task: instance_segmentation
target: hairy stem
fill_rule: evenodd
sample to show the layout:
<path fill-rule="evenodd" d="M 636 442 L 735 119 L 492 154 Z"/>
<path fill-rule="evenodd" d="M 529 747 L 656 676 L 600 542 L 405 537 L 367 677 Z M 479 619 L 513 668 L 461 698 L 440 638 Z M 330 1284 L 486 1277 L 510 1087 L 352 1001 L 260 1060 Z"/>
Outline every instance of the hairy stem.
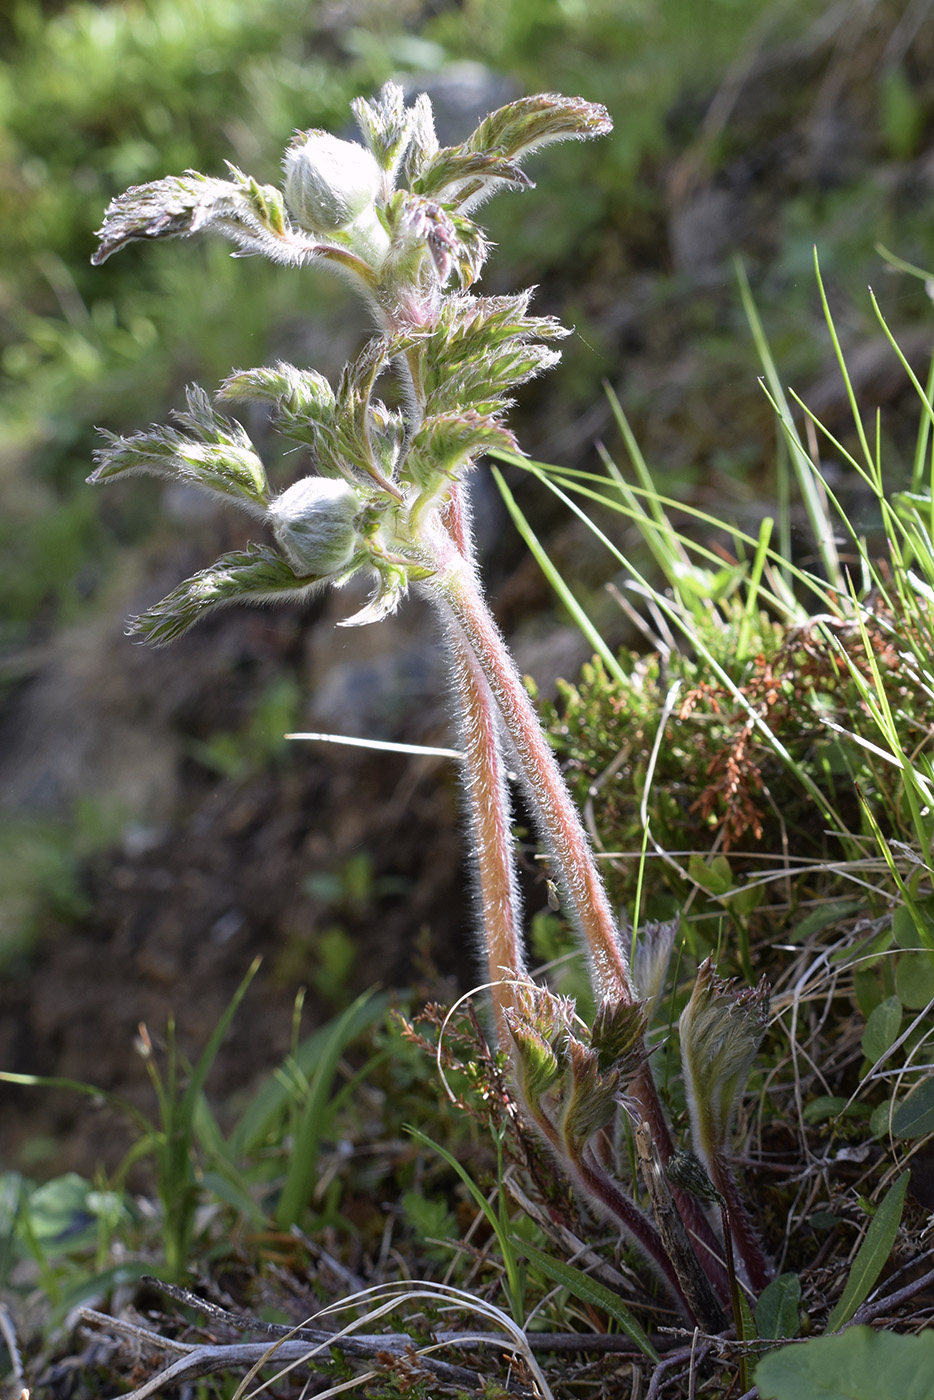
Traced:
<path fill-rule="evenodd" d="M 643 1121 L 635 1131 L 635 1142 L 645 1184 L 651 1201 L 654 1217 L 667 1254 L 679 1279 L 683 1294 L 688 1300 L 694 1317 L 706 1332 L 715 1333 L 722 1331 L 726 1321 L 719 1302 L 690 1242 L 663 1169 L 657 1147 L 653 1141 L 647 1123 Z"/>
<path fill-rule="evenodd" d="M 595 1156 L 588 1145 L 581 1154 L 569 1155 L 561 1134 L 539 1105 L 526 1102 L 526 1110 L 545 1140 L 551 1147 L 570 1179 L 576 1183 L 579 1191 L 602 1216 L 615 1222 L 655 1268 L 690 1319 L 705 1327 L 719 1316 L 716 1301 L 712 1298 L 707 1312 L 698 1310 L 667 1250 L 661 1234 L 646 1215 L 612 1178 Z"/>
<path fill-rule="evenodd" d="M 585 942 L 589 955 L 595 995 L 616 1004 L 636 999 L 625 953 L 617 932 L 617 924 L 579 816 L 522 681 L 477 580 L 469 547 L 466 555 L 448 535 L 431 592 L 445 616 L 453 617 L 494 695 L 519 765 L 570 916 Z M 687 1192 L 675 1190 L 675 1200 L 690 1236 L 699 1246 L 702 1265 L 719 1293 L 726 1297 L 728 1282 L 720 1257 L 720 1245 L 699 1203 Z M 673 1152 L 670 1130 L 648 1064 L 635 1077 L 632 1088 L 664 1164 Z"/>
<path fill-rule="evenodd" d="M 618 937 L 616 921 L 581 822 L 533 706 L 504 641 L 486 603 L 469 562 L 460 559 L 461 566 L 448 573 L 442 585 L 442 597 L 465 638 L 495 698 L 512 745 L 570 915 L 588 948 L 596 996 L 616 1004 L 635 1000 L 626 959 Z"/>
<path fill-rule="evenodd" d="M 723 1155 L 711 1155 L 708 1164 L 711 1180 L 725 1202 L 725 1218 L 728 1223 L 730 1234 L 746 1270 L 751 1287 L 759 1294 L 774 1276 L 774 1269 L 764 1250 L 737 1185 L 736 1179 L 729 1163 Z"/>
<path fill-rule="evenodd" d="M 473 834 L 479 898 L 498 1047 L 505 1051 L 512 1046 L 504 1011 L 514 1002 L 513 990 L 501 980 L 526 973 L 521 933 L 521 901 L 517 881 L 511 829 L 511 809 L 499 730 L 499 713 L 487 682 L 459 628 L 449 623 L 446 630 L 451 659 L 451 675 L 460 711 L 465 803 Z M 470 546 L 468 523 L 459 485 L 454 490 L 443 521 L 459 553 L 464 554 Z"/>
<path fill-rule="evenodd" d="M 678 1271 L 668 1253 L 659 1232 L 643 1212 L 599 1164 L 587 1147 L 577 1160 L 567 1163 L 571 1176 L 577 1178 L 585 1194 L 599 1209 L 601 1214 L 616 1220 L 655 1266 L 688 1317 L 705 1327 L 707 1317 L 698 1315 L 695 1309 L 696 1300 L 688 1296 Z"/>

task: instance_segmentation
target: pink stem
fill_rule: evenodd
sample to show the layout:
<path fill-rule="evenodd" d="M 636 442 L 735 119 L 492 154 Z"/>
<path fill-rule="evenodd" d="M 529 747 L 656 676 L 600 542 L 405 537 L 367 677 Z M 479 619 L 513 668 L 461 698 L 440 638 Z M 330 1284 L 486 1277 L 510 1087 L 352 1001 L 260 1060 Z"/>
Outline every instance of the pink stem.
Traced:
<path fill-rule="evenodd" d="M 596 996 L 616 1004 L 635 1000 L 625 952 L 617 935 L 617 924 L 577 810 L 504 640 L 489 609 L 474 572 L 470 547 L 463 553 L 448 534 L 430 592 L 455 619 L 495 698 L 514 749 L 571 916 L 586 942 Z M 675 1199 L 687 1229 L 700 1246 L 701 1263 L 722 1295 L 729 1284 L 719 1257 L 720 1246 L 699 1202 L 687 1192 L 674 1190 Z M 651 1072 L 647 1064 L 632 1085 L 664 1164 L 673 1150 L 670 1132 Z"/>
<path fill-rule="evenodd" d="M 500 980 L 525 974 L 525 963 L 521 935 L 521 903 L 515 867 L 508 786 L 499 733 L 500 718 L 489 687 L 459 628 L 449 622 L 447 631 L 452 660 L 452 676 L 461 714 L 461 746 L 464 752 L 463 785 L 473 836 L 479 895 L 498 1047 L 507 1051 L 512 1043 L 504 1011 L 515 1002 L 512 989 Z M 461 555 L 471 548 L 463 503 L 458 486 L 453 492 L 444 523 Z"/>
<path fill-rule="evenodd" d="M 635 1000 L 625 956 L 617 936 L 617 923 L 575 807 L 525 688 L 468 563 L 459 557 L 457 566 L 439 580 L 444 600 L 458 624 L 496 700 L 531 797 L 552 862 L 572 918 L 587 944 L 597 997 L 616 1003 Z"/>

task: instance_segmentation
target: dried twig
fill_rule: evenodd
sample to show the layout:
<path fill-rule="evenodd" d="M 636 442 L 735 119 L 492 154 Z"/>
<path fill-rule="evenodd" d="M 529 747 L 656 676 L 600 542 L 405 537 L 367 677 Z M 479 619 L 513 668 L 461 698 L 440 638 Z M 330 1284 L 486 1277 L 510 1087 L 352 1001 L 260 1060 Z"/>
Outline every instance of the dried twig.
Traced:
<path fill-rule="evenodd" d="M 474 1391 L 483 1385 L 483 1376 L 475 1370 L 430 1358 L 417 1355 L 417 1344 L 407 1333 L 341 1336 L 323 1330 L 301 1329 L 302 1336 L 283 1337 L 271 1342 L 240 1342 L 229 1344 L 190 1344 L 171 1339 L 126 1319 L 115 1318 L 83 1308 L 79 1316 L 82 1321 L 157 1351 L 181 1353 L 177 1359 L 122 1400 L 144 1400 L 165 1390 L 206 1376 L 234 1370 L 248 1369 L 274 1362 L 293 1366 L 312 1361 L 320 1352 L 327 1361 L 332 1344 L 346 1356 L 380 1362 L 389 1369 L 394 1361 L 417 1366 L 437 1379 Z M 510 1385 L 509 1389 L 519 1395 L 531 1395 L 527 1388 Z M 503 1348 L 503 1336 L 490 1336 L 487 1340 Z"/>

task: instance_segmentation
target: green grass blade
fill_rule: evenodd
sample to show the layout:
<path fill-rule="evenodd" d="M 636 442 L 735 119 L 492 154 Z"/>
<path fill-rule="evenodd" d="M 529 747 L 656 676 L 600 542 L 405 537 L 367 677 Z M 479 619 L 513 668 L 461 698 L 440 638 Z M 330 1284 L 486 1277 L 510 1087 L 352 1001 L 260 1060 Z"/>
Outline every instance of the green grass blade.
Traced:
<path fill-rule="evenodd" d="M 5 1071 L 0 1071 L 0 1081 L 20 1086 L 70 1090 L 101 1101 L 105 1102 L 119 1114 L 127 1118 L 142 1133 L 147 1134 L 153 1130 L 153 1125 L 138 1108 L 128 1100 L 114 1093 L 86 1083 L 65 1077 L 51 1076 L 43 1076 Z"/>
<path fill-rule="evenodd" d="M 607 477 L 520 457 L 497 450 L 490 455 L 501 462 L 523 468 L 557 494 L 557 482 L 574 494 L 635 522 L 663 572 L 668 578 L 670 562 L 676 552 L 690 564 L 691 557 L 702 559 L 718 570 L 723 564 L 723 557 L 698 542 L 681 536 L 665 513 L 661 524 L 651 519 L 638 502 L 650 498 L 666 511 L 673 510 L 716 532 L 729 529 L 735 547 L 743 546 L 755 552 L 759 546 L 757 538 L 692 505 L 624 483 L 620 490 L 618 470 L 607 456 L 603 458 L 614 479 L 609 483 Z M 771 594 L 760 589 L 762 600 L 793 624 L 805 621 L 808 615 L 785 585 L 784 574 L 796 580 L 813 598 L 818 611 L 834 611 L 834 596 L 820 578 L 790 563 L 779 548 L 766 551 L 771 568 L 781 570 L 780 588 Z M 624 497 L 622 502 L 604 493 L 610 485 Z M 593 522 L 585 513 L 577 512 L 590 529 L 596 532 Z M 586 486 L 587 481 L 603 489 L 596 490 Z"/>
<path fill-rule="evenodd" d="M 507 1232 L 498 1212 L 494 1210 L 489 1201 L 457 1158 L 417 1128 L 407 1124 L 405 1131 L 423 1146 L 438 1154 L 456 1173 L 467 1188 L 472 1198 L 492 1229 L 499 1245 L 506 1276 L 508 1291 L 514 1319 L 521 1324 L 524 1319 L 524 1289 L 516 1250 L 520 1243 Z"/>
<path fill-rule="evenodd" d="M 156 1158 L 158 1165 L 158 1189 L 164 1212 L 163 1242 L 169 1277 L 178 1278 L 187 1265 L 199 1188 L 193 1158 L 196 1118 L 206 1079 L 238 1008 L 259 967 L 261 959 L 255 958 L 214 1029 L 192 1072 L 184 1093 L 179 1098 L 176 1092 L 178 1076 L 173 1025 L 169 1031 L 169 1066 L 164 1084 L 151 1060 L 151 1078 L 160 1100 L 161 1129 L 154 1137 Z"/>
<path fill-rule="evenodd" d="M 194 1069 L 179 1108 L 181 1125 L 190 1137 L 198 1099 L 202 1093 L 206 1079 L 238 1008 L 259 968 L 261 960 L 258 956 L 252 963 L 214 1029 Z"/>
<path fill-rule="evenodd" d="M 366 992 L 352 1003 L 332 1024 L 314 1067 L 309 1094 L 301 1106 L 298 1123 L 293 1135 L 293 1145 L 285 1182 L 277 1207 L 276 1220 L 280 1229 L 287 1230 L 301 1221 L 313 1193 L 317 1175 L 317 1162 L 321 1139 L 332 1116 L 330 1100 L 339 1063 L 347 1045 L 356 1033 L 360 1008 L 370 1000 L 372 993 Z"/>
<path fill-rule="evenodd" d="M 653 1362 L 659 1362 L 659 1357 L 645 1333 L 618 1296 L 599 1282 L 575 1267 L 561 1260 L 554 1258 L 521 1239 L 513 1240 L 515 1248 L 554 1282 L 565 1288 L 580 1300 L 602 1310 L 616 1322 L 623 1333 Z"/>
<path fill-rule="evenodd" d="M 743 610 L 737 644 L 737 659 L 744 662 L 747 658 L 754 619 L 760 603 L 759 597 L 762 577 L 774 523 L 772 517 L 764 517 L 761 523 L 759 538 L 747 587 L 747 594 Z"/>
<path fill-rule="evenodd" d="M 840 591 L 844 586 L 844 579 L 834 538 L 833 523 L 828 517 L 818 485 L 819 474 L 803 444 L 792 416 L 762 325 L 743 266 L 737 259 L 735 266 L 742 302 L 766 381 L 770 398 L 776 411 L 795 471 L 802 497 L 811 527 L 830 585 Z"/>
<path fill-rule="evenodd" d="M 877 242 L 874 246 L 877 253 L 893 267 L 914 277 L 924 282 L 930 281 L 932 275 L 930 271 L 924 269 L 901 258 L 892 252 L 881 242 Z"/>
<path fill-rule="evenodd" d="M 868 1296 L 891 1252 L 901 1219 L 910 1172 L 906 1170 L 887 1192 L 869 1226 L 852 1265 L 843 1294 L 827 1320 L 826 1332 L 838 1331 L 855 1313 Z"/>
<path fill-rule="evenodd" d="M 537 537 L 532 530 L 498 469 L 493 467 L 492 472 L 503 499 L 521 536 L 551 585 L 594 651 L 599 654 L 610 673 L 622 683 L 626 679 L 616 658 L 553 564 Z"/>
<path fill-rule="evenodd" d="M 852 418 L 868 468 L 872 472 L 874 468 L 874 457 L 870 447 L 852 383 L 849 375 L 821 274 L 818 253 L 815 246 L 813 255 L 814 267 L 821 303 L 831 340 L 841 373 L 850 408 Z"/>
<path fill-rule="evenodd" d="M 282 1116 L 286 1113 L 290 1100 L 289 1084 L 277 1071 L 266 1078 L 242 1113 L 228 1139 L 229 1154 L 234 1160 L 254 1153 L 268 1142 Z M 355 1001 L 346 1013 L 342 1013 L 341 1022 L 345 1046 L 383 1016 L 388 1008 L 390 997 L 384 993 L 368 993 Z M 310 1079 L 321 1060 L 334 1029 L 333 1021 L 320 1028 L 304 1039 L 291 1058 L 299 1070 Z"/>
<path fill-rule="evenodd" d="M 772 731 L 742 690 L 706 646 L 698 630 L 669 599 L 652 587 L 627 558 L 572 499 L 553 482 L 547 481 L 549 488 L 568 508 L 584 522 L 654 602 L 658 608 L 704 659 L 705 664 L 730 694 L 737 705 L 745 711 L 754 727 L 768 745 L 796 777 L 815 802 L 826 819 L 834 829 L 843 829 L 843 820 L 833 809 L 805 766 L 794 759 L 777 734 Z"/>
<path fill-rule="evenodd" d="M 647 499 L 650 511 L 656 523 L 661 526 L 667 525 L 663 509 L 658 502 L 652 477 L 637 440 L 616 394 L 609 385 L 605 385 L 605 391 L 609 400 L 614 417 L 632 463 Z"/>

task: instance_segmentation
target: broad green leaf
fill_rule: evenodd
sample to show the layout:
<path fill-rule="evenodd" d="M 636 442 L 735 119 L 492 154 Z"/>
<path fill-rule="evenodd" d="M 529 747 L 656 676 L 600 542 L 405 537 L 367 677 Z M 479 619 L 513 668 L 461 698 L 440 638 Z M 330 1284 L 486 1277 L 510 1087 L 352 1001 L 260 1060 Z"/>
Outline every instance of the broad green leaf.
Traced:
<path fill-rule="evenodd" d="M 927 952 L 906 952 L 899 958 L 896 970 L 896 991 L 903 1006 L 910 1010 L 921 1010 L 934 1000 L 934 956 Z"/>
<path fill-rule="evenodd" d="M 869 1130 L 873 1137 L 880 1138 L 889 1134 L 892 1129 L 893 1108 L 891 1099 L 876 1106 L 871 1113 L 869 1124 Z"/>
<path fill-rule="evenodd" d="M 826 1331 L 830 1333 L 839 1329 L 850 1319 L 865 1300 L 875 1283 L 891 1252 L 901 1219 L 910 1172 L 906 1170 L 887 1192 L 869 1226 L 852 1265 L 843 1294 L 827 1320 Z"/>
<path fill-rule="evenodd" d="M 846 1218 L 828 1210 L 816 1210 L 808 1218 L 808 1224 L 816 1230 L 828 1230 L 844 1223 Z"/>
<path fill-rule="evenodd" d="M 908 949 L 916 949 L 920 947 L 934 947 L 934 902 L 929 898 L 901 905 L 894 911 L 892 922 L 895 939 L 900 947 Z"/>
<path fill-rule="evenodd" d="M 709 893 L 715 896 L 727 893 L 733 886 L 733 876 L 729 861 L 724 855 L 718 855 L 708 862 L 696 853 L 692 853 L 689 860 L 689 877 Z"/>
<path fill-rule="evenodd" d="M 864 908 L 864 901 L 846 900 L 821 901 L 821 902 L 807 913 L 794 927 L 786 941 L 796 944 L 807 939 Z"/>
<path fill-rule="evenodd" d="M 73 1171 L 40 1184 L 30 1194 L 28 1200 L 31 1233 L 52 1253 L 56 1244 L 64 1244 L 69 1236 L 76 1237 L 87 1232 L 94 1224 L 94 1218 L 88 1207 L 88 1195 L 92 1188 L 86 1179 Z"/>
<path fill-rule="evenodd" d="M 882 1000 L 882 992 L 874 965 L 854 968 L 853 975 L 854 992 L 859 1009 L 867 1020 L 872 1013 L 880 1004 Z"/>
<path fill-rule="evenodd" d="M 892 1119 L 892 1131 L 896 1137 L 909 1140 L 919 1138 L 934 1130 L 934 1078 L 928 1078 L 915 1086 L 906 1097 L 895 1109 Z"/>
<path fill-rule="evenodd" d="M 861 1042 L 864 1055 L 873 1063 L 881 1060 L 897 1038 L 901 1028 L 903 1012 L 899 998 L 892 996 L 883 1001 L 870 1015 Z"/>
<path fill-rule="evenodd" d="M 795 1273 L 786 1273 L 777 1277 L 765 1288 L 758 1301 L 755 1312 L 755 1323 L 759 1338 L 769 1340 L 796 1337 L 800 1324 L 799 1312 L 801 1293 L 800 1279 Z"/>
<path fill-rule="evenodd" d="M 769 1353 L 756 1367 L 755 1380 L 761 1400 L 930 1400 L 934 1370 L 934 1332 L 928 1330 L 914 1337 L 874 1331 L 867 1326 L 849 1328 L 839 1336 L 814 1338 L 803 1344 L 783 1347 Z"/>
<path fill-rule="evenodd" d="M 802 1115 L 804 1122 L 811 1124 L 817 1124 L 839 1116 L 847 1118 L 866 1118 L 870 1112 L 867 1107 L 858 1103 L 850 1103 L 845 1097 L 824 1095 L 813 1100 L 804 1107 Z"/>
<path fill-rule="evenodd" d="M 660 1359 L 647 1336 L 617 1295 L 593 1278 L 571 1265 L 547 1254 L 517 1237 L 512 1238 L 513 1247 L 554 1282 L 566 1288 L 576 1297 L 604 1311 L 616 1321 L 622 1332 L 630 1338 L 648 1358 L 656 1362 Z"/>
<path fill-rule="evenodd" d="M 738 1334 L 739 1340 L 750 1341 L 755 1340 L 757 1336 L 756 1325 L 744 1291 L 739 1288 L 737 1297 L 741 1330 Z"/>
<path fill-rule="evenodd" d="M 736 893 L 731 893 L 729 907 L 734 914 L 740 917 L 747 916 L 756 910 L 761 904 L 765 896 L 765 884 L 752 884 L 736 887 Z"/>

